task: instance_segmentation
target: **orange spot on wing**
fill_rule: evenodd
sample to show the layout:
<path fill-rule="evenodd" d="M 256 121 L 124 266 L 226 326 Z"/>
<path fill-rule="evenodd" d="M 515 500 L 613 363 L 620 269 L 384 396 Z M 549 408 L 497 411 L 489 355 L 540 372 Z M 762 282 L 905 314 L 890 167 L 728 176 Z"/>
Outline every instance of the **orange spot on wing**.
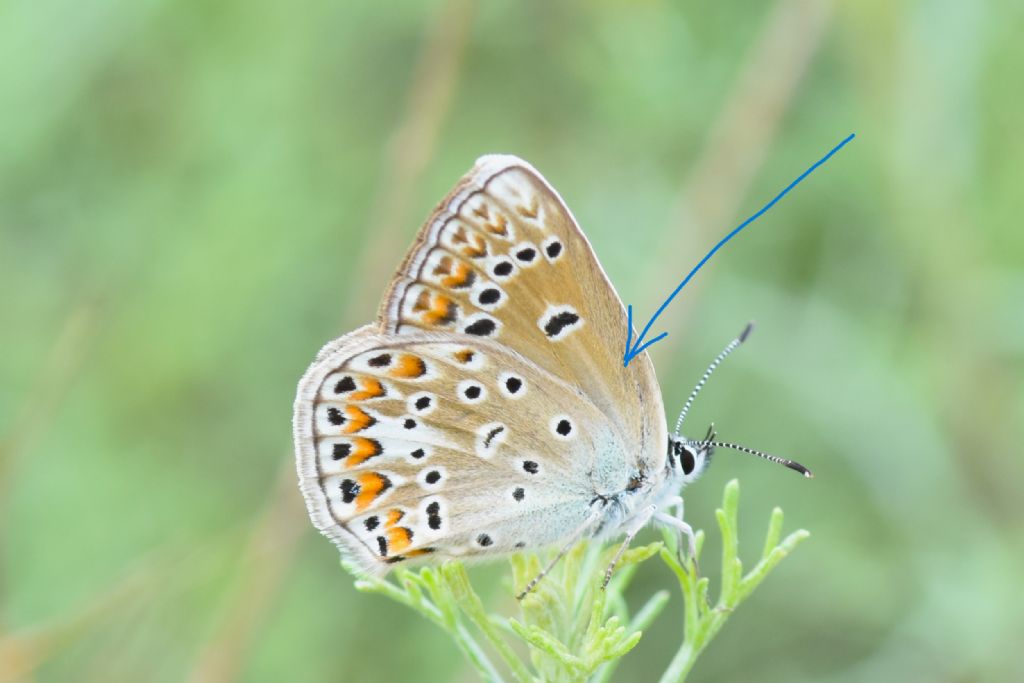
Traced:
<path fill-rule="evenodd" d="M 358 480 L 359 488 L 360 492 L 356 498 L 355 503 L 356 511 L 361 512 L 371 505 L 376 499 L 392 486 L 390 479 L 383 475 L 378 473 L 367 473 L 360 476 Z"/>
<path fill-rule="evenodd" d="M 409 378 L 414 379 L 422 376 L 426 371 L 426 366 L 423 360 L 416 356 L 409 354 L 402 354 L 389 372 L 392 377 L 401 378 Z"/>
<path fill-rule="evenodd" d="M 381 445 L 377 440 L 361 437 L 357 437 L 352 440 L 352 446 L 350 454 L 345 460 L 345 468 L 353 468 L 378 455 L 383 451 Z"/>
<path fill-rule="evenodd" d="M 455 264 L 455 272 L 453 273 L 449 270 L 445 272 L 451 273 L 446 277 L 442 278 L 441 284 L 446 287 L 456 289 L 468 286 L 475 279 L 475 275 L 469 265 L 464 262 L 460 261 Z"/>
<path fill-rule="evenodd" d="M 398 523 L 403 518 L 405 514 L 401 509 L 393 508 L 388 513 L 385 522 L 385 527 L 388 528 L 392 527 Z"/>
<path fill-rule="evenodd" d="M 421 321 L 428 325 L 449 324 L 456 320 L 458 307 L 452 299 L 439 294 L 433 294 L 428 290 L 424 289 L 418 294 L 411 311 L 421 314 Z"/>
<path fill-rule="evenodd" d="M 429 309 L 422 316 L 423 321 L 428 324 L 433 325 L 443 324 L 446 325 L 452 323 L 456 318 L 456 312 L 457 308 L 454 302 L 450 299 L 440 295 L 436 295 L 433 300 Z"/>
<path fill-rule="evenodd" d="M 388 548 L 389 552 L 400 553 L 411 545 L 413 535 L 411 529 L 404 527 L 393 527 L 387 531 Z"/>
<path fill-rule="evenodd" d="M 353 393 L 348 396 L 348 400 L 355 401 L 361 401 L 382 396 L 386 393 L 382 384 L 377 380 L 373 378 L 364 378 L 362 381 L 362 390 Z"/>
<path fill-rule="evenodd" d="M 450 256 L 442 256 L 438 260 L 432 272 L 435 275 L 443 275 L 450 274 L 452 266 L 453 260 Z"/>
<path fill-rule="evenodd" d="M 523 206 L 518 206 L 517 210 L 520 215 L 530 218 L 536 218 L 538 214 L 538 203 L 535 198 L 531 203 L 529 207 Z"/>
<path fill-rule="evenodd" d="M 494 234 L 505 236 L 508 234 L 507 225 L 507 220 L 504 215 L 498 214 L 493 221 L 484 224 L 484 229 Z"/>
<path fill-rule="evenodd" d="M 342 429 L 343 433 L 350 434 L 355 433 L 367 428 L 376 423 L 376 419 L 371 416 L 356 406 L 347 406 L 345 409 L 346 420 Z"/>
<path fill-rule="evenodd" d="M 464 244 L 465 246 L 461 248 L 461 253 L 472 258 L 478 258 L 487 255 L 487 246 L 482 236 L 474 232 L 469 231 L 461 225 L 452 235 L 451 239 L 454 244 Z"/>
<path fill-rule="evenodd" d="M 483 239 L 477 235 L 473 235 L 473 244 L 465 246 L 462 251 L 463 254 L 472 258 L 479 258 L 487 255 L 487 246 Z"/>
<path fill-rule="evenodd" d="M 455 352 L 454 357 L 461 363 L 469 363 L 473 359 L 474 355 L 474 351 L 470 349 L 463 349 Z"/>
<path fill-rule="evenodd" d="M 426 548 L 415 549 L 406 553 L 406 557 L 413 557 L 420 556 L 428 554 L 435 552 L 435 548 L 428 547 Z"/>

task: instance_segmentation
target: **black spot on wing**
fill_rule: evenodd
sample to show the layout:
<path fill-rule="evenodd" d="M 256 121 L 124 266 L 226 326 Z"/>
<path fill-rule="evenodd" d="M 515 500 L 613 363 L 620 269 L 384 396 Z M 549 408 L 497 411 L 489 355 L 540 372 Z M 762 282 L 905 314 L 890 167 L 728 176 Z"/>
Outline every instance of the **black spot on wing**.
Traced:
<path fill-rule="evenodd" d="M 576 313 L 568 311 L 562 311 L 551 316 L 545 323 L 543 328 L 548 337 L 553 337 L 559 335 L 565 328 L 576 324 L 580 318 Z"/>

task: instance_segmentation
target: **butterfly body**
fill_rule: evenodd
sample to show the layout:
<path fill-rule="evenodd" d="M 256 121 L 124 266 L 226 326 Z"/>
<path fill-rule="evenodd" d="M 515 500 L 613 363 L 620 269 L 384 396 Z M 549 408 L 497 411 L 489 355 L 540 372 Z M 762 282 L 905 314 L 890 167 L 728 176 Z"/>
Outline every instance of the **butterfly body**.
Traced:
<path fill-rule="evenodd" d="M 398 561 L 470 559 L 631 532 L 671 504 L 681 504 L 678 489 L 700 473 L 710 453 L 668 433 L 660 391 L 650 359 L 644 352 L 623 368 L 619 345 L 628 320 L 623 306 L 574 218 L 556 193 L 532 167 L 516 157 L 482 157 L 426 222 L 383 298 L 378 321 L 325 345 L 299 384 L 293 423 L 300 485 L 314 523 L 362 573 L 382 574 Z"/>

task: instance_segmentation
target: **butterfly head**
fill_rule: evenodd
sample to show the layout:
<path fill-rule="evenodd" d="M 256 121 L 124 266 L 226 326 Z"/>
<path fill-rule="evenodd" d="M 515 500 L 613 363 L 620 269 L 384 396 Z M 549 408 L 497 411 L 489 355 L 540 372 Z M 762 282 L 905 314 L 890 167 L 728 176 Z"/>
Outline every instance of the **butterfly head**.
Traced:
<path fill-rule="evenodd" d="M 796 462 L 754 449 L 732 443 L 717 441 L 713 423 L 702 440 L 692 440 L 682 436 L 681 429 L 685 418 L 693 402 L 713 372 L 728 355 L 746 340 L 752 330 L 752 323 L 748 323 L 744 330 L 724 348 L 708 367 L 688 397 L 678 418 L 674 434 L 669 434 L 668 453 L 668 462 L 669 474 L 683 486 L 690 483 L 699 477 L 707 467 L 716 447 L 723 447 L 756 456 L 785 466 L 809 478 L 813 476 L 808 469 Z"/>
<path fill-rule="evenodd" d="M 668 465 L 670 476 L 679 481 L 679 486 L 685 486 L 696 480 L 704 471 L 710 463 L 715 450 L 714 440 L 715 436 L 713 425 L 709 429 L 705 438 L 699 441 L 690 440 L 679 434 L 669 434 L 668 453 Z"/>

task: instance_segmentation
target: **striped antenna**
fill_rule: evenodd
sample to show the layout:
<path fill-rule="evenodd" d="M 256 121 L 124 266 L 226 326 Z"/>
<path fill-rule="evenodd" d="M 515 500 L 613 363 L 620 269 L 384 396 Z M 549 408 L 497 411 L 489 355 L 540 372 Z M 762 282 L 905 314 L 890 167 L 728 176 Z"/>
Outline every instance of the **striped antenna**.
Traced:
<path fill-rule="evenodd" d="M 726 357 L 742 343 L 746 340 L 753 328 L 753 322 L 749 322 L 737 338 L 732 340 L 718 355 L 708 367 L 692 391 L 685 403 L 678 417 L 674 433 L 679 435 L 685 418 L 693 402 L 706 383 L 713 372 Z"/>
<path fill-rule="evenodd" d="M 720 447 L 734 450 L 759 457 L 784 466 L 800 473 L 807 478 L 813 478 L 813 473 L 801 464 L 791 460 L 772 455 L 768 453 L 747 447 L 731 443 L 705 440 L 688 441 L 688 446 L 706 449 L 707 446 Z"/>

